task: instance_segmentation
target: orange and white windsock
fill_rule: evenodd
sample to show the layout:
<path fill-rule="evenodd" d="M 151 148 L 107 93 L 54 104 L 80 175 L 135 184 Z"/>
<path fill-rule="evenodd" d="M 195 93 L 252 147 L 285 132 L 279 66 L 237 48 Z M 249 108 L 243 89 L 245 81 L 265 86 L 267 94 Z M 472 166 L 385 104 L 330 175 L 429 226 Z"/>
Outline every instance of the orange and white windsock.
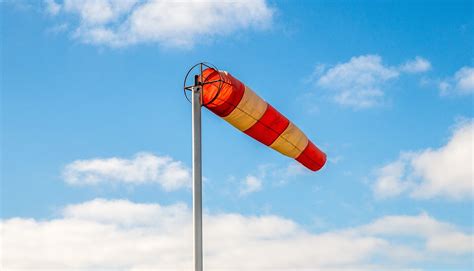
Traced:
<path fill-rule="evenodd" d="M 260 142 L 289 157 L 293 158 L 311 170 L 316 171 L 322 168 L 326 161 L 326 155 L 312 143 L 300 129 L 248 87 L 228 73 L 224 71 L 219 71 L 209 68 L 202 72 L 202 83 L 212 82 L 204 85 L 202 93 L 202 102 L 208 109 L 225 120 L 238 129 Z M 217 82 L 220 80 L 226 81 L 225 83 Z"/>

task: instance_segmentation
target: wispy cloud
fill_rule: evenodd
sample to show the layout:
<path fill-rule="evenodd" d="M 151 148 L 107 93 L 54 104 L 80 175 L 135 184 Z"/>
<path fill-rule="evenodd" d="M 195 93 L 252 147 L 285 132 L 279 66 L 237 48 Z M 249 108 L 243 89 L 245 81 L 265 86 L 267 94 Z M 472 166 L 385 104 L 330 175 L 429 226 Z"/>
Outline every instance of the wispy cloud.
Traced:
<path fill-rule="evenodd" d="M 60 12 L 61 8 L 61 5 L 55 2 L 55 0 L 46 0 L 44 1 L 45 5 L 46 12 L 52 15 L 56 15 Z"/>
<path fill-rule="evenodd" d="M 474 149 L 474 123 L 472 120 L 463 124 L 456 129 L 447 144 L 437 149 L 428 149 L 415 152 L 403 152 L 397 160 L 386 165 L 377 170 L 378 177 L 373 185 L 373 190 L 376 197 L 381 198 L 385 198 L 397 196 L 403 193 L 408 193 L 412 198 L 425 199 L 437 197 L 443 197 L 454 200 L 471 199 L 474 195 L 473 181 L 474 177 L 474 165 L 473 161 Z"/>
<path fill-rule="evenodd" d="M 317 66 L 311 77 L 316 86 L 330 91 L 332 97 L 335 102 L 344 106 L 356 108 L 369 108 L 379 105 L 383 101 L 385 94 L 385 88 L 388 82 L 392 81 L 398 78 L 401 73 L 418 73 L 428 71 L 431 67 L 431 63 L 427 60 L 421 57 L 417 57 L 413 60 L 408 61 L 398 67 L 385 65 L 379 55 L 363 55 L 354 57 L 347 62 L 338 64 L 329 68 L 321 64 Z"/>
<path fill-rule="evenodd" d="M 240 195 L 242 196 L 250 194 L 261 190 L 263 185 L 261 184 L 263 183 L 261 179 L 259 177 L 251 175 L 249 175 L 244 179 L 242 180 L 240 190 Z"/>
<path fill-rule="evenodd" d="M 295 162 L 290 162 L 285 165 L 265 164 L 259 165 L 258 168 L 257 173 L 248 175 L 241 183 L 241 192 L 249 189 L 253 192 L 262 191 L 265 185 L 280 186 L 286 185 L 292 180 L 294 180 L 299 177 L 311 174 L 311 172 L 306 168 L 299 163 Z M 242 195 L 250 194 L 245 192 L 240 194 Z"/>
<path fill-rule="evenodd" d="M 441 95 L 468 95 L 474 93 L 474 67 L 465 66 L 461 68 L 452 76 L 440 81 L 438 85 Z"/>
<path fill-rule="evenodd" d="M 64 32 L 68 30 L 69 26 L 67 23 L 64 23 L 54 26 L 51 27 L 46 30 L 47 33 L 56 34 L 58 34 Z"/>
<path fill-rule="evenodd" d="M 69 164 L 64 168 L 63 173 L 64 180 L 69 184 L 74 185 L 95 185 L 101 183 L 120 183 L 133 184 L 156 183 L 160 184 L 164 189 L 168 191 L 190 186 L 190 171 L 182 162 L 173 160 L 170 156 L 159 156 L 149 153 L 138 153 L 132 159 L 116 158 L 118 157 L 108 158 L 99 158 L 75 161 Z"/>
<path fill-rule="evenodd" d="M 431 69 L 431 63 L 426 59 L 419 56 L 418 56 L 414 58 L 416 59 L 406 61 L 405 63 L 401 65 L 399 69 L 404 72 L 411 73 L 418 73 L 425 72 Z"/>
<path fill-rule="evenodd" d="M 178 47 L 190 47 L 199 42 L 199 39 L 207 40 L 230 35 L 235 32 L 250 29 L 264 29 L 270 26 L 272 22 L 274 11 L 265 0 L 213 1 L 203 1 L 199 0 L 183 1 L 149 0 L 140 1 L 136 0 L 124 0 L 120 1 L 110 0 L 66 0 L 61 4 L 51 0 L 46 0 L 46 9 L 53 15 L 65 15 L 60 18 L 70 18 L 71 23 L 76 21 L 75 17 L 79 17 L 79 25 L 75 28 L 74 36 L 83 42 L 114 47 L 121 47 L 141 43 L 157 43 L 165 46 Z"/>
<path fill-rule="evenodd" d="M 235 213 L 204 214 L 205 238 L 205 255 L 206 265 L 209 270 L 235 269 L 242 270 L 366 270 L 393 270 L 393 265 L 403 269 L 416 267 L 419 260 L 434 266 L 441 263 L 448 267 L 453 259 L 469 259 L 472 252 L 473 235 L 462 231 L 455 226 L 435 219 L 424 213 L 413 216 L 390 216 L 382 217 L 370 223 L 349 228 L 315 234 L 306 230 L 296 222 L 282 217 L 270 215 L 260 216 L 247 216 Z M 192 260 L 191 212 L 185 204 L 167 205 L 135 203 L 125 200 L 111 200 L 97 199 L 87 202 L 66 206 L 57 218 L 40 221 L 28 218 L 14 218 L 1 221 L 2 238 L 2 267 L 7 269 L 60 269 L 89 270 L 97 268 L 119 270 L 181 270 L 191 268 Z"/>

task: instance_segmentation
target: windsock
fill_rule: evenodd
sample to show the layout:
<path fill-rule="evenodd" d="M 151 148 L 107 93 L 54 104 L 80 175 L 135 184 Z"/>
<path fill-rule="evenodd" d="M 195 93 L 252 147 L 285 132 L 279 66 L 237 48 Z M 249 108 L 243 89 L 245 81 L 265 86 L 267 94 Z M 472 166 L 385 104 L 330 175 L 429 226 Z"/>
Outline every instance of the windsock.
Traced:
<path fill-rule="evenodd" d="M 281 153 L 296 160 L 312 171 L 316 171 L 322 168 L 326 161 L 326 155 L 314 145 L 300 129 L 243 83 L 225 71 L 218 71 L 211 68 L 207 68 L 202 73 L 202 77 L 200 80 L 203 84 L 202 101 L 206 108 L 222 118 L 241 131 L 260 142 Z"/>

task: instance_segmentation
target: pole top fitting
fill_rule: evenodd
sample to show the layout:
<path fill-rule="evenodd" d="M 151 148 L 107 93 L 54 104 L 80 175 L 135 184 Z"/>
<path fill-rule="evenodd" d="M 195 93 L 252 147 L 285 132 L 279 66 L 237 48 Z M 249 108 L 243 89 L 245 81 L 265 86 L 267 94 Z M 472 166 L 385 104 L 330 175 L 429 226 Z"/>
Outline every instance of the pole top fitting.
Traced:
<path fill-rule="evenodd" d="M 217 92 L 215 96 L 209 101 L 203 105 L 205 106 L 213 102 L 218 96 L 221 90 L 224 83 L 226 83 L 223 78 L 221 73 L 216 66 L 207 62 L 201 62 L 192 66 L 188 71 L 184 79 L 184 83 L 183 87 L 184 95 L 189 102 L 191 102 L 190 96 L 189 98 L 188 93 L 189 92 L 200 90 L 204 90 L 205 85 L 210 84 L 219 83 Z M 208 81 L 208 75 L 204 76 L 203 72 L 207 69 L 212 69 L 218 72 L 219 78 L 220 79 L 216 80 Z M 193 74 L 195 76 L 189 76 Z"/>

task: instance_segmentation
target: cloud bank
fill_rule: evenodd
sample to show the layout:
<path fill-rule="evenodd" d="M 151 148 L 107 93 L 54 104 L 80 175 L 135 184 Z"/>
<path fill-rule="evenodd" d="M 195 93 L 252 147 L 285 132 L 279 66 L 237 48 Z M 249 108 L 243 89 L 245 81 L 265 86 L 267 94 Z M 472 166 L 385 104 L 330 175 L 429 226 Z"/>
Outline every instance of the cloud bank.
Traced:
<path fill-rule="evenodd" d="M 204 215 L 205 264 L 206 270 L 366 270 L 392 270 L 396 266 L 404 270 L 426 262 L 448 266 L 451 259 L 466 259 L 467 264 L 472 251 L 473 236 L 450 224 L 435 219 L 424 213 L 413 216 L 386 216 L 364 225 L 333 231 L 311 233 L 295 222 L 278 216 L 246 216 L 234 213 Z M 39 220 L 24 218 L 11 218 L 0 222 L 2 234 L 2 270 L 32 269 L 89 270 L 191 270 L 192 257 L 191 212 L 185 204 L 167 205 L 135 203 L 127 200 L 112 200 L 96 199 L 91 201 L 64 207 L 57 218 L 46 220 Z"/>
<path fill-rule="evenodd" d="M 274 11 L 265 0 L 213 1 L 198 0 L 182 1 L 152 0 L 123 0 L 119 1 L 111 0 L 66 0 L 61 4 L 51 0 L 46 2 L 46 10 L 52 15 L 77 24 L 73 33 L 74 37 L 85 43 L 115 47 L 122 47 L 142 43 L 157 43 L 165 46 L 186 48 L 191 47 L 197 43 L 204 40 L 208 41 L 218 37 L 227 36 L 240 31 L 251 29 L 261 30 L 269 27 L 272 22 Z"/>

